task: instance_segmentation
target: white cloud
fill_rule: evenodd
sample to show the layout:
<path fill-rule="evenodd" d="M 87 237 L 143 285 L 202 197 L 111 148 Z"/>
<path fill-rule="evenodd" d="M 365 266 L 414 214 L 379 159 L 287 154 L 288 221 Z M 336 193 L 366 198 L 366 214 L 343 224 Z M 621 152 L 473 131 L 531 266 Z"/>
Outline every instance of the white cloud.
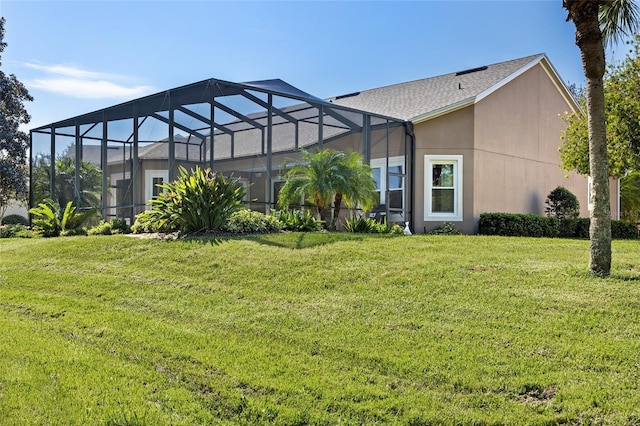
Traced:
<path fill-rule="evenodd" d="M 47 75 L 33 80 L 27 80 L 26 84 L 31 87 L 75 98 L 92 99 L 128 99 L 140 97 L 151 93 L 156 90 L 151 86 L 126 84 L 127 77 L 106 73 L 85 70 L 74 66 L 64 65 L 47 65 L 31 63 L 24 63 L 26 67 L 43 72 Z"/>

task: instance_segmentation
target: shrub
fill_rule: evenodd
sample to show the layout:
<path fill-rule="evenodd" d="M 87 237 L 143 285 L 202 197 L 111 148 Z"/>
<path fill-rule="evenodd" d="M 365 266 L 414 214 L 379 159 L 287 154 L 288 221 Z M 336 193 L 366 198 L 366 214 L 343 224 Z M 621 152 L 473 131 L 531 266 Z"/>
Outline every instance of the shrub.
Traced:
<path fill-rule="evenodd" d="M 280 231 L 282 227 L 280 223 L 276 217 L 247 209 L 245 209 L 232 213 L 224 227 L 221 229 L 224 231 L 236 233 L 271 233 Z"/>
<path fill-rule="evenodd" d="M 373 219 L 365 216 L 361 216 L 357 217 L 356 216 L 345 219 L 344 227 L 345 231 L 355 233 L 377 233 L 378 229 L 378 223 Z"/>
<path fill-rule="evenodd" d="M 376 221 L 375 219 L 364 216 L 354 216 L 351 218 L 345 218 L 344 230 L 348 232 L 361 233 L 395 234 L 403 234 L 404 228 L 399 225 L 391 223 L 392 224 L 387 223 L 386 218 L 381 222 Z"/>
<path fill-rule="evenodd" d="M 638 229 L 636 224 L 631 222 L 615 220 L 611 220 L 612 236 L 613 239 L 638 239 Z"/>
<path fill-rule="evenodd" d="M 178 180 L 159 186 L 166 191 L 160 193 L 157 199 L 151 201 L 152 209 L 150 215 L 160 222 L 161 227 L 167 226 L 186 233 L 218 231 L 226 224 L 231 214 L 243 208 L 242 201 L 246 191 L 243 186 L 238 184 L 237 179 L 228 178 L 209 169 L 204 170 L 197 166 L 190 174 L 184 167 L 180 166 Z"/>
<path fill-rule="evenodd" d="M 483 235 L 517 236 L 530 237 L 557 237 L 560 231 L 558 219 L 551 217 L 543 217 L 531 214 L 491 213 L 484 213 L 480 215 L 479 228 L 479 233 Z"/>
<path fill-rule="evenodd" d="M 430 230 L 429 234 L 436 235 L 461 235 L 461 234 L 460 230 L 451 223 L 449 222 L 444 222 L 443 224 L 438 226 L 431 231 Z"/>
<path fill-rule="evenodd" d="M 103 235 L 122 234 L 126 234 L 131 232 L 131 228 L 127 224 L 125 220 L 121 218 L 114 218 L 108 221 L 101 220 L 96 226 L 88 230 L 88 235 Z"/>
<path fill-rule="evenodd" d="M 310 210 L 291 210 L 273 211 L 272 209 L 271 216 L 276 217 L 282 225 L 282 229 L 289 231 L 304 232 L 312 232 L 320 230 L 323 225 L 323 221 L 316 219 Z"/>
<path fill-rule="evenodd" d="M 61 235 L 86 235 L 86 229 L 83 233 L 82 228 L 85 222 L 95 215 L 96 211 L 95 209 L 79 212 L 74 202 L 68 202 L 63 211 L 56 202 L 51 199 L 45 199 L 38 207 L 32 208 L 28 212 L 37 218 L 32 222 L 37 233 L 45 237 L 55 237 Z"/>
<path fill-rule="evenodd" d="M 33 233 L 27 226 L 20 224 L 8 224 L 0 226 L 0 238 L 29 238 L 33 237 Z"/>
<path fill-rule="evenodd" d="M 27 226 L 29 225 L 28 220 L 28 219 L 21 215 L 17 214 L 12 214 L 4 217 L 2 221 L 2 224 L 7 225 L 22 225 Z"/>
<path fill-rule="evenodd" d="M 529 237 L 556 237 L 589 239 L 590 218 L 578 218 L 558 220 L 554 217 L 543 217 L 527 214 L 491 213 L 484 213 L 480 215 L 479 234 L 484 235 L 518 236 Z M 611 220 L 612 239 L 638 239 L 638 230 L 635 224 L 623 221 Z"/>
<path fill-rule="evenodd" d="M 545 202 L 547 205 L 544 212 L 550 217 L 554 217 L 559 220 L 572 219 L 578 218 L 580 209 L 579 201 L 575 195 L 570 191 L 562 186 L 559 186 L 550 192 Z"/>
<path fill-rule="evenodd" d="M 166 220 L 162 223 L 157 220 L 155 213 L 151 210 L 147 210 L 137 215 L 134 223 L 130 228 L 132 233 L 136 234 L 147 233 L 168 232 L 172 232 L 176 230 L 175 228 L 171 228 L 170 224 Z"/>

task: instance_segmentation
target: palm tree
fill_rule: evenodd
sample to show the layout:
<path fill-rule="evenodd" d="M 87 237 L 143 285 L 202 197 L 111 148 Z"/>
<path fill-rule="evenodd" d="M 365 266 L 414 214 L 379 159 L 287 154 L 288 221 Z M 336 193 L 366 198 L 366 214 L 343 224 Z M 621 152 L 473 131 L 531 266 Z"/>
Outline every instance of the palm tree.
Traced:
<path fill-rule="evenodd" d="M 589 156 L 590 174 L 592 178 L 592 189 L 590 195 L 590 203 L 592 207 L 590 214 L 590 272 L 600 276 L 608 276 L 611 268 L 611 218 L 609 184 L 608 159 L 606 136 L 605 104 L 603 84 L 603 78 L 606 66 L 604 48 L 604 43 L 617 41 L 624 35 L 638 27 L 637 7 L 632 0 L 563 0 L 563 6 L 568 12 L 567 20 L 573 21 L 576 29 L 576 41 L 581 53 L 581 59 L 586 80 L 586 89 L 589 141 Z"/>
<path fill-rule="evenodd" d="M 281 189 L 278 203 L 281 208 L 286 206 L 303 198 L 316 206 L 317 213 L 327 229 L 334 231 L 343 201 L 350 208 L 358 205 L 365 211 L 373 207 L 376 200 L 376 185 L 369 165 L 364 162 L 362 156 L 355 152 L 343 152 L 330 149 L 323 149 L 313 153 L 302 150 L 302 158 L 298 161 L 291 161 L 284 164 L 286 182 Z M 333 200 L 333 213 L 331 216 L 331 204 Z"/>

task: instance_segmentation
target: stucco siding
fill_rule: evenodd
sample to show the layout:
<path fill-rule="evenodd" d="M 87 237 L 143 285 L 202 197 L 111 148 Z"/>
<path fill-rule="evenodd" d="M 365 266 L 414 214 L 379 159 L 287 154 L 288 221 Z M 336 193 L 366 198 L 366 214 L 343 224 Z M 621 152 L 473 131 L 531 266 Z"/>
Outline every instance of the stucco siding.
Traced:
<path fill-rule="evenodd" d="M 444 222 L 436 220 L 424 220 L 425 212 L 425 198 L 431 194 L 425 194 L 425 178 L 430 180 L 430 176 L 425 177 L 424 159 L 425 155 L 463 155 L 463 204 L 462 209 L 463 221 L 455 223 L 456 227 L 465 233 L 474 233 L 473 209 L 474 189 L 474 156 L 473 147 L 474 125 L 474 107 L 470 106 L 415 125 L 414 129 L 415 137 L 415 179 L 414 228 L 416 232 L 430 231 Z"/>
<path fill-rule="evenodd" d="M 559 116 L 571 107 L 558 91 L 552 80 L 540 64 L 534 67 L 480 101 L 476 104 L 474 137 L 476 154 L 475 171 L 475 196 L 473 209 L 476 220 L 483 212 L 500 212 L 544 214 L 547 194 L 557 186 L 564 186 L 574 193 L 581 202 L 581 216 L 588 216 L 587 203 L 587 179 L 572 173 L 568 173 L 560 168 L 559 148 L 561 131 L 566 126 Z"/>

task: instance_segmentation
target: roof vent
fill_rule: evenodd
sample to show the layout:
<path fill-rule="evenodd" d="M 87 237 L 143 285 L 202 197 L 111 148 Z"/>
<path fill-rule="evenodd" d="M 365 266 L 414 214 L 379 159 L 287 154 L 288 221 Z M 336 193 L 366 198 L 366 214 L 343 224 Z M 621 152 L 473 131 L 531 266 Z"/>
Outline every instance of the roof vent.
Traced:
<path fill-rule="evenodd" d="M 487 68 L 488 70 L 488 66 L 481 66 L 483 67 L 479 67 L 461 71 L 455 73 L 457 74 L 454 75 L 458 76 L 472 73 L 486 70 Z"/>
<path fill-rule="evenodd" d="M 344 95 L 336 96 L 335 99 L 336 100 L 342 99 L 350 97 L 358 96 L 361 93 L 359 92 L 354 92 L 352 93 L 346 94 Z"/>

